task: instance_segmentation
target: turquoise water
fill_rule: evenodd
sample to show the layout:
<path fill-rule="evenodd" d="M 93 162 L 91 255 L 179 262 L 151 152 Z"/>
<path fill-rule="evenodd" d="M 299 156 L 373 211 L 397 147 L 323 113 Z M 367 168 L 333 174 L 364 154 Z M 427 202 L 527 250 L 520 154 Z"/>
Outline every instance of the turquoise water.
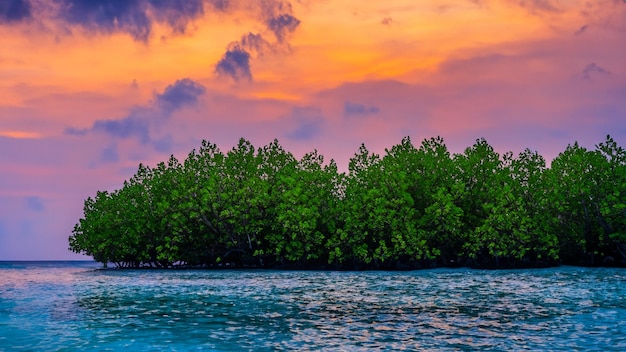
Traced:
<path fill-rule="evenodd" d="M 565 267 L 546 269 L 511 271 L 487 271 L 464 269 L 444 269 L 404 272 L 246 271 L 212 271 L 190 270 L 165 271 L 137 270 L 97 270 L 98 264 L 89 262 L 9 263 L 0 263 L 0 351 L 28 350 L 65 351 L 81 350 L 100 351 L 136 351 L 345 350 L 612 350 L 626 350 L 626 270 Z"/>

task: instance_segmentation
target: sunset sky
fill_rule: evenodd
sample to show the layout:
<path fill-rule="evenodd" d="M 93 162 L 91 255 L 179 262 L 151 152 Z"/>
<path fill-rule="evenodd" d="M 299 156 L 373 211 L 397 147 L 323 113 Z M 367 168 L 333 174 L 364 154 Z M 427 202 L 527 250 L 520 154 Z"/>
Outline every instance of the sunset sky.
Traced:
<path fill-rule="evenodd" d="M 311 0 L 0 0 L 0 260 L 88 259 L 68 252 L 67 237 L 82 214 L 83 200 L 101 190 L 119 189 L 141 163 L 153 166 L 173 154 L 181 160 L 205 138 L 227 152 L 242 136 L 259 148 L 275 139 L 298 157 L 315 148 L 328 159 L 335 159 L 343 171 L 361 143 L 380 154 L 409 135 L 416 146 L 425 138 L 442 136 L 452 153 L 459 153 L 483 136 L 498 152 L 536 150 L 549 161 L 575 141 L 591 149 L 609 133 L 621 146 L 626 146 L 626 0 L 389 0 L 385 1 Z"/>

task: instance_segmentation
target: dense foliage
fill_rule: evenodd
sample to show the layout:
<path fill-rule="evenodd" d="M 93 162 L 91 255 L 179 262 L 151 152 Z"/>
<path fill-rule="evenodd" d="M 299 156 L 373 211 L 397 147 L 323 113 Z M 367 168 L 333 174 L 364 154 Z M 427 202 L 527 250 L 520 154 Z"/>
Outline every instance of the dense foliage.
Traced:
<path fill-rule="evenodd" d="M 388 269 L 467 265 L 486 267 L 541 266 L 563 263 L 593 265 L 626 265 L 626 152 L 608 135 L 594 150 L 588 150 L 575 143 L 555 158 L 548 169 L 543 156 L 527 149 L 515 157 L 512 153 L 500 155 L 482 138 L 462 153 L 452 155 L 441 138 L 430 138 L 416 148 L 407 137 L 380 156 L 372 153 L 363 144 L 350 161 L 347 174 L 339 172 L 334 160 L 327 163 L 315 150 L 298 160 L 276 141 L 257 150 L 244 138 L 230 151 L 223 153 L 216 145 L 205 141 L 181 163 L 174 156 L 153 168 L 140 164 L 136 174 L 117 191 L 101 191 L 85 201 L 83 218 L 77 223 L 69 240 L 70 251 L 92 256 L 97 261 L 123 267 L 224 266 L 372 269 Z"/>

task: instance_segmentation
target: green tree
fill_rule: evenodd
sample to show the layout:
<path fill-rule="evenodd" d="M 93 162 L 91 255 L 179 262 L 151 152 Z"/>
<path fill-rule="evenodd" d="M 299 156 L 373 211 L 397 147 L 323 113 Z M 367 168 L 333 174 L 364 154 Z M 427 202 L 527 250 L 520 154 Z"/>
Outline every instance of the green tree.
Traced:
<path fill-rule="evenodd" d="M 340 173 L 333 159 L 325 165 L 324 157 L 314 150 L 298 160 L 276 141 L 256 150 L 245 138 L 224 155 L 216 145 L 205 141 L 181 163 L 173 156 L 153 168 L 140 164 L 136 173 L 119 190 L 98 192 L 85 200 L 83 214 L 69 237 L 69 250 L 89 255 L 97 261 L 124 267 L 170 267 L 178 265 L 212 265 L 222 262 L 316 266 L 330 264 L 350 268 L 390 268 L 405 264 L 416 266 L 424 261 L 448 265 L 471 259 L 468 263 L 478 265 L 547 265 L 561 261 L 576 264 L 626 264 L 626 151 L 609 136 L 593 150 L 588 150 L 575 143 L 569 146 L 553 160 L 550 169 L 537 152 L 527 149 L 514 158 L 512 153 L 497 154 L 485 139 L 479 139 L 462 153 L 451 156 L 441 137 L 426 139 L 416 149 L 408 136 L 388 150 L 382 158 L 362 145 L 350 161 L 347 174 Z"/>
<path fill-rule="evenodd" d="M 260 217 L 261 229 L 262 235 L 258 237 L 258 245 L 253 254 L 257 257 L 262 265 L 264 264 L 267 259 L 274 260 L 276 255 L 280 256 L 282 251 L 283 231 L 279 226 L 277 219 L 280 214 L 280 207 L 285 189 L 283 179 L 291 175 L 296 171 L 297 161 L 293 155 L 285 150 L 276 139 L 271 143 L 257 150 L 257 154 L 259 177 L 264 192 L 259 192 L 257 196 L 260 197 L 261 210 Z"/>
<path fill-rule="evenodd" d="M 559 259 L 558 238 L 550 224 L 554 216 L 548 195 L 551 187 L 546 180 L 545 174 L 547 170 L 545 160 L 538 152 L 525 149 L 512 162 L 510 167 L 513 179 L 511 183 L 512 191 L 517 198 L 524 216 L 524 220 L 519 226 L 517 230 L 524 239 L 524 256 L 529 260 L 548 263 L 553 263 Z"/>
<path fill-rule="evenodd" d="M 617 144 L 610 135 L 607 135 L 605 141 L 596 145 L 596 150 L 603 158 L 602 162 L 599 161 L 598 176 L 595 180 L 598 188 L 598 194 L 594 199 L 594 211 L 604 234 L 605 245 L 611 249 L 614 249 L 621 256 L 623 261 L 626 261 L 626 248 L 624 245 L 626 242 L 626 150 Z"/>
<path fill-rule="evenodd" d="M 381 210 L 377 203 L 381 197 L 381 190 L 377 185 L 380 181 L 380 158 L 377 154 L 371 153 L 363 143 L 349 163 L 349 171 L 345 181 L 345 187 L 340 210 L 343 221 L 342 225 L 337 228 L 337 232 L 330 237 L 327 245 L 330 250 L 329 260 L 334 261 L 340 264 L 345 263 L 357 266 L 361 263 L 370 264 L 374 257 L 374 250 L 377 246 L 377 232 L 380 228 Z"/>
<path fill-rule="evenodd" d="M 94 199 L 90 197 L 85 201 L 83 210 L 84 215 L 75 226 L 69 240 L 69 249 L 76 253 L 81 253 L 92 256 L 94 260 L 102 263 L 106 266 L 108 262 L 120 264 L 132 258 L 133 245 L 132 238 L 128 235 L 127 228 L 124 223 L 125 214 L 119 191 L 110 193 L 106 191 L 98 191 Z"/>
<path fill-rule="evenodd" d="M 260 240 L 259 236 L 263 231 L 263 223 L 262 219 L 267 183 L 260 178 L 259 165 L 259 160 L 256 156 L 255 147 L 248 141 L 242 138 L 236 147 L 232 148 L 226 155 L 224 160 L 220 183 L 219 196 L 223 206 L 218 214 L 220 222 L 226 236 L 221 241 L 227 243 L 229 250 L 225 256 L 232 255 L 236 258 L 243 256 L 251 256 L 256 250 L 255 246 Z"/>
<path fill-rule="evenodd" d="M 288 172 L 282 172 L 279 181 L 281 191 L 278 195 L 279 202 L 276 207 L 277 213 L 275 221 L 275 235 L 273 245 L 276 254 L 290 261 L 300 262 L 323 259 L 327 256 L 325 248 L 327 234 L 333 230 L 333 217 L 330 213 L 332 207 L 333 185 L 329 176 L 329 170 L 336 171 L 336 166 L 332 160 L 328 166 L 324 167 L 324 158 L 316 151 L 304 155 Z"/>
<path fill-rule="evenodd" d="M 463 210 L 460 206 L 464 187 L 460 180 L 454 176 L 455 166 L 443 138 L 437 136 L 436 138 L 424 139 L 418 151 L 417 163 L 413 168 L 413 180 L 412 195 L 415 201 L 415 206 L 419 221 L 418 226 L 421 237 L 426 239 L 431 258 L 438 258 L 442 265 L 456 264 L 463 245 L 466 240 L 463 230 Z"/>
<path fill-rule="evenodd" d="M 380 260 L 404 258 L 409 261 L 431 257 L 426 238 L 422 232 L 418 231 L 420 213 L 416 206 L 415 198 L 423 198 L 422 192 L 415 192 L 424 188 L 423 179 L 417 170 L 420 156 L 417 149 L 413 145 L 409 137 L 404 137 L 400 144 L 387 149 L 381 163 L 380 181 L 378 185 L 381 189 L 381 198 L 378 204 L 378 221 L 381 225 L 378 241 L 379 245 L 375 253 Z"/>
<path fill-rule="evenodd" d="M 561 257 L 567 262 L 579 262 L 581 257 L 593 262 L 596 256 L 600 254 L 600 243 L 603 242 L 598 224 L 595 220 L 595 203 L 599 201 L 598 185 L 597 181 L 600 172 L 604 167 L 604 159 L 600 153 L 588 150 L 577 143 L 568 146 L 565 151 L 559 154 L 552 162 L 548 176 L 551 187 L 550 199 L 556 209 L 553 227 L 559 239 Z"/>
<path fill-rule="evenodd" d="M 197 224 L 194 247 L 198 263 L 202 263 L 208 265 L 215 264 L 217 258 L 221 258 L 227 251 L 226 243 L 222 240 L 226 235 L 226 230 L 221 218 L 221 214 L 225 206 L 222 195 L 224 166 L 225 156 L 216 145 L 204 140 L 198 150 L 193 150 L 184 161 L 183 184 L 187 191 L 188 197 L 182 205 L 190 220 Z"/>

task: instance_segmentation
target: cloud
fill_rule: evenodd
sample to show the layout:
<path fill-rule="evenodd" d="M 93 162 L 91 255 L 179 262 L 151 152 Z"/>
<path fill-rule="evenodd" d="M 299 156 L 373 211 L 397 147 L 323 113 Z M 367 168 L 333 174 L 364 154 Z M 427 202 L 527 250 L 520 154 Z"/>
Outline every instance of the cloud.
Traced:
<path fill-rule="evenodd" d="M 526 9 L 531 13 L 536 14 L 544 12 L 545 13 L 558 13 L 563 11 L 551 0 L 518 0 L 518 4 L 522 7 Z"/>
<path fill-rule="evenodd" d="M 393 19 L 390 17 L 385 17 L 381 22 L 381 24 L 388 26 L 389 26 L 393 23 Z"/>
<path fill-rule="evenodd" d="M 26 203 L 26 207 L 30 210 L 38 212 L 41 212 L 45 210 L 45 206 L 41 198 L 39 197 L 34 196 L 30 196 L 25 199 Z"/>
<path fill-rule="evenodd" d="M 171 28 L 173 32 L 181 34 L 186 32 L 190 22 L 204 15 L 204 0 L 187 0 L 183 1 L 169 0 L 55 0 L 61 4 L 55 18 L 67 24 L 81 27 L 91 32 L 101 34 L 110 34 L 116 32 L 128 33 L 137 41 L 148 42 L 155 23 L 164 24 Z"/>
<path fill-rule="evenodd" d="M 219 11 L 224 12 L 228 10 L 230 8 L 231 4 L 231 0 L 207 0 L 208 3 L 213 6 L 213 8 Z"/>
<path fill-rule="evenodd" d="M 440 71 L 447 74 L 466 74 L 472 76 L 477 73 L 484 75 L 494 71 L 501 67 L 507 67 L 512 64 L 523 61 L 525 58 L 512 55 L 506 55 L 498 53 L 489 53 L 491 54 L 475 56 L 468 58 L 451 58 L 440 64 Z M 472 71 L 469 71 L 470 67 Z"/>
<path fill-rule="evenodd" d="M 242 36 L 241 40 L 230 43 L 226 52 L 218 62 L 215 67 L 215 72 L 220 76 L 226 76 L 231 78 L 237 82 L 244 80 L 249 81 L 253 80 L 252 70 L 251 72 L 250 62 L 253 56 L 262 56 L 269 51 L 278 52 L 278 45 L 265 40 L 261 34 L 256 34 L 251 32 Z M 283 42 L 285 33 L 280 32 L 280 37 L 279 41 Z M 280 31 L 285 29 L 276 29 Z"/>
<path fill-rule="evenodd" d="M 227 51 L 216 65 L 215 72 L 221 76 L 228 76 L 237 82 L 243 80 L 250 81 L 253 79 L 250 65 L 250 61 L 254 54 L 261 56 L 268 50 L 274 50 L 272 44 L 265 40 L 261 34 L 256 34 L 250 33 L 243 35 L 240 41 L 232 42 Z"/>
<path fill-rule="evenodd" d="M 187 107 L 196 105 L 200 96 L 204 95 L 206 90 L 204 86 L 186 77 L 165 88 L 163 92 L 155 94 L 153 102 L 147 106 L 133 108 L 127 116 L 118 119 L 96 120 L 91 129 L 80 129 L 69 127 L 65 129 L 65 134 L 70 135 L 85 136 L 89 131 L 104 133 L 115 138 L 123 139 L 136 138 L 143 144 L 152 143 L 156 149 L 161 150 L 172 144 L 161 141 L 153 141 L 150 134 L 152 128 L 167 120 L 177 111 Z M 101 157 L 102 161 L 118 161 L 117 151 L 105 149 Z"/>
<path fill-rule="evenodd" d="M 149 0 L 150 4 L 154 10 L 155 18 L 161 22 L 165 22 L 177 33 L 182 34 L 186 32 L 189 22 L 203 15 L 204 13 L 204 5 L 203 0 L 187 0 L 183 1 L 177 0 Z M 224 1 L 218 1 L 219 6 L 214 6 L 218 9 L 225 9 L 224 4 L 223 6 Z"/>
<path fill-rule="evenodd" d="M 589 27 L 588 25 L 585 25 L 581 26 L 578 30 L 574 32 L 574 35 L 582 35 Z"/>
<path fill-rule="evenodd" d="M 29 0 L 4 0 L 0 2 L 0 23 L 13 23 L 22 21 L 28 19 L 32 18 L 32 8 L 31 4 Z"/>
<path fill-rule="evenodd" d="M 260 33 L 252 33 L 244 34 L 241 39 L 230 43 L 222 57 L 215 65 L 215 71 L 218 75 L 229 77 L 237 81 L 252 80 L 253 76 L 250 67 L 251 60 L 269 51 L 278 52 L 287 52 L 289 48 L 288 38 L 299 27 L 301 22 L 294 14 L 290 3 L 282 0 L 266 0 L 255 2 L 243 0 L 56 0 L 0 0 L 0 22 L 14 22 L 35 16 L 40 23 L 56 23 L 54 27 L 60 33 L 71 33 L 76 29 L 81 29 L 91 34 L 108 35 L 115 33 L 124 33 L 130 35 L 135 41 L 148 43 L 157 25 L 167 27 L 175 34 L 184 34 L 194 21 L 204 16 L 207 11 L 219 12 L 236 15 L 245 14 L 245 16 L 258 22 Z M 34 1 L 43 9 L 34 13 L 32 9 Z M 264 38 L 275 37 L 272 43 Z"/>
<path fill-rule="evenodd" d="M 232 43 L 229 48 L 217 64 L 215 68 L 215 71 L 218 75 L 231 77 L 235 81 L 245 80 L 252 81 L 252 74 L 250 68 L 250 62 L 251 54 L 239 43 Z"/>
<path fill-rule="evenodd" d="M 137 137 L 142 143 L 146 143 L 150 141 L 149 132 L 150 119 L 149 112 L 143 115 L 142 113 L 147 111 L 144 109 L 134 109 L 136 110 L 127 116 L 121 119 L 103 120 L 98 120 L 94 122 L 93 129 L 95 131 L 104 132 L 112 136 L 123 139 L 131 137 Z"/>
<path fill-rule="evenodd" d="M 167 87 L 162 94 L 156 94 L 156 103 L 168 113 L 170 113 L 180 109 L 185 106 L 195 105 L 199 97 L 205 93 L 205 87 L 198 83 L 186 77 L 185 79 L 177 80 L 174 84 Z"/>
<path fill-rule="evenodd" d="M 363 104 L 352 103 L 348 101 L 344 103 L 344 116 L 365 115 L 376 114 L 380 112 L 380 108 L 376 106 L 367 106 Z"/>
<path fill-rule="evenodd" d="M 66 22 L 73 25 L 78 25 L 90 31 L 108 34 L 119 31 L 130 34 L 135 40 L 142 41 L 147 41 L 152 29 L 152 22 L 147 13 L 148 9 L 147 2 L 139 0 L 118 1 L 112 0 L 65 0 L 64 5 L 64 9 L 60 12 L 59 17 Z"/>
<path fill-rule="evenodd" d="M 269 29 L 274 33 L 276 37 L 279 42 L 284 42 L 287 35 L 294 32 L 301 22 L 296 18 L 290 14 L 285 13 L 271 18 L 267 19 L 266 24 Z"/>
<path fill-rule="evenodd" d="M 285 135 L 288 139 L 300 141 L 308 141 L 318 136 L 321 132 L 322 126 L 324 123 L 324 118 L 320 109 L 313 107 L 297 107 L 292 109 L 291 115 L 287 118 L 296 126 L 289 132 Z"/>
<path fill-rule="evenodd" d="M 230 77 L 236 82 L 243 81 L 252 81 L 253 75 L 250 66 L 251 60 L 256 56 L 262 56 L 268 51 L 278 52 L 281 51 L 288 51 L 289 47 L 288 38 L 297 28 L 300 25 L 301 21 L 293 15 L 293 11 L 290 3 L 281 1 L 271 0 L 267 0 L 256 3 L 252 2 L 246 4 L 248 10 L 255 11 L 260 11 L 252 15 L 264 25 L 268 31 L 272 33 L 276 39 L 275 43 L 265 39 L 261 33 L 252 33 L 244 34 L 240 40 L 232 42 L 229 44 L 225 53 L 215 66 L 215 71 L 219 76 Z"/>
<path fill-rule="evenodd" d="M 255 34 L 251 32 L 242 36 L 240 43 L 241 47 L 245 48 L 248 52 L 255 52 L 260 55 L 268 49 L 272 49 L 270 43 L 263 38 L 261 34 Z"/>
<path fill-rule="evenodd" d="M 271 31 L 276 38 L 278 44 L 286 44 L 289 35 L 293 33 L 301 23 L 299 19 L 295 17 L 290 3 L 278 0 L 260 1 L 262 10 L 261 11 L 261 18 L 267 29 Z"/>
<path fill-rule="evenodd" d="M 83 136 L 87 134 L 89 130 L 87 129 L 82 129 L 71 127 L 67 127 L 64 129 L 64 133 L 67 135 Z"/>
<path fill-rule="evenodd" d="M 265 0 L 259 1 L 257 3 L 260 9 L 260 13 L 261 17 L 266 19 L 278 16 L 282 14 L 293 14 L 293 10 L 291 5 L 289 2 L 280 0 Z M 246 0 L 242 0 L 245 2 Z"/>
<path fill-rule="evenodd" d="M 0 5 L 0 23 L 12 23 L 35 17 L 42 21 L 51 20 L 63 25 L 58 28 L 63 32 L 78 27 L 96 34 L 126 33 L 138 42 L 148 42 L 157 24 L 166 26 L 177 34 L 185 34 L 194 21 L 204 16 L 207 11 L 236 14 L 241 11 L 264 24 L 267 29 L 273 32 L 279 42 L 284 42 L 287 36 L 299 26 L 300 20 L 295 17 L 290 3 L 282 0 L 264 0 L 256 3 L 246 0 L 86 0 L 1 0 Z"/>
<path fill-rule="evenodd" d="M 156 151 L 161 152 L 168 152 L 172 150 L 173 144 L 173 139 L 171 134 L 169 134 L 165 136 L 164 137 L 154 141 L 153 145 Z"/>
<path fill-rule="evenodd" d="M 103 149 L 100 157 L 100 161 L 107 163 L 113 163 L 119 161 L 119 155 L 117 149 L 117 145 L 113 144 Z"/>
<path fill-rule="evenodd" d="M 597 65 L 595 62 L 593 62 L 589 64 L 583 69 L 583 77 L 588 80 L 592 80 L 592 76 L 601 75 L 608 75 L 612 74 L 606 69 Z"/>

